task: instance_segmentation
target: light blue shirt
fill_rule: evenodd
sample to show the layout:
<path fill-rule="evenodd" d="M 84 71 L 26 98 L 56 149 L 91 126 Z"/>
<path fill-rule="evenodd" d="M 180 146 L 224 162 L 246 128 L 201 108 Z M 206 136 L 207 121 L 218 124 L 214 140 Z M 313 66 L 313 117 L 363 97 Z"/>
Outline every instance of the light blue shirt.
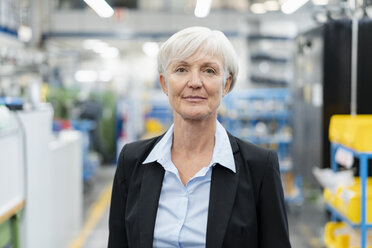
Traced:
<path fill-rule="evenodd" d="M 154 232 L 153 247 L 160 247 L 164 248 L 169 247 L 205 247 L 206 243 L 206 235 L 209 201 L 210 187 L 212 167 L 217 163 L 229 169 L 235 173 L 235 166 L 233 154 L 230 142 L 226 131 L 222 125 L 217 121 L 215 137 L 215 144 L 211 161 L 208 166 L 204 167 L 193 176 L 184 187 L 180 177 L 178 171 L 171 159 L 171 150 L 173 138 L 173 125 L 156 145 L 143 163 L 143 166 L 148 163 L 156 161 L 162 165 L 165 171 L 159 202 L 156 219 Z"/>

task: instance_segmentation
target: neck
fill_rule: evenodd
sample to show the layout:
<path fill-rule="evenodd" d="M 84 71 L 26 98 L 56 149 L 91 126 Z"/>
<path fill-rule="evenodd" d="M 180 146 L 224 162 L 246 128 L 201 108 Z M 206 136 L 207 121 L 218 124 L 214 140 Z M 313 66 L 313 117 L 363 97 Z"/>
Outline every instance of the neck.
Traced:
<path fill-rule="evenodd" d="M 172 150 L 176 152 L 179 151 L 183 151 L 183 154 L 190 154 L 190 156 L 204 152 L 213 151 L 214 144 L 215 140 L 214 138 L 216 130 L 216 115 L 214 115 L 202 120 L 186 120 L 176 114 L 175 113 L 174 120 L 174 126 L 173 141 Z"/>

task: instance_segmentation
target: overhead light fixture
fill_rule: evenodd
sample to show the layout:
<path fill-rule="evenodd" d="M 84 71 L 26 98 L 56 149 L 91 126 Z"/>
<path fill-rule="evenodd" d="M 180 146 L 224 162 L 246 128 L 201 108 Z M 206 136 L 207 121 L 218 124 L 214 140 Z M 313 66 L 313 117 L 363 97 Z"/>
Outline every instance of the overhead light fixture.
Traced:
<path fill-rule="evenodd" d="M 118 48 L 114 47 L 107 47 L 105 48 L 101 51 L 99 52 L 102 58 L 106 58 L 107 59 L 111 58 L 115 58 L 119 55 L 119 51 Z"/>
<path fill-rule="evenodd" d="M 93 47 L 93 50 L 97 53 L 101 53 L 105 51 L 105 49 L 109 47 L 110 46 L 106 43 L 102 41 L 98 41 Z"/>
<path fill-rule="evenodd" d="M 312 0 L 313 4 L 316 5 L 327 5 L 328 4 L 328 0 Z"/>
<path fill-rule="evenodd" d="M 96 71 L 90 70 L 80 70 L 75 73 L 75 80 L 79 82 L 93 82 L 97 81 L 98 77 L 98 73 Z"/>
<path fill-rule="evenodd" d="M 280 9 L 280 5 L 279 5 L 278 1 L 273 0 L 269 0 L 264 2 L 264 6 L 267 11 L 278 11 Z"/>
<path fill-rule="evenodd" d="M 86 39 L 88 40 L 84 40 L 83 44 L 82 44 L 84 49 L 90 50 L 94 50 L 95 46 L 100 42 L 101 42 L 100 40 L 96 39 Z"/>
<path fill-rule="evenodd" d="M 194 12 L 194 15 L 197 17 L 202 18 L 206 17 L 209 13 L 210 12 L 211 4 L 212 0 L 197 0 Z"/>
<path fill-rule="evenodd" d="M 250 7 L 251 12 L 255 14 L 262 14 L 266 13 L 265 5 L 262 3 L 253 3 Z"/>
<path fill-rule="evenodd" d="M 114 15 L 114 11 L 110 5 L 104 0 L 84 0 L 84 2 L 90 6 L 100 17 L 104 18 L 108 18 Z"/>
<path fill-rule="evenodd" d="M 284 3 L 281 7 L 282 12 L 286 14 L 291 14 L 298 10 L 301 7 L 309 1 L 310 0 L 289 0 L 285 2 Z"/>

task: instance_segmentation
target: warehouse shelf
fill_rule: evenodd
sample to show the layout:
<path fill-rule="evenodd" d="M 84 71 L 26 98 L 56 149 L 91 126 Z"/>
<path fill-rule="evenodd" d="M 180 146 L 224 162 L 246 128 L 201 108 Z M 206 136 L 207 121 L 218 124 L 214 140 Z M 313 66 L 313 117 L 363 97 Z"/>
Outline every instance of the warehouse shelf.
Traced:
<path fill-rule="evenodd" d="M 288 62 L 289 60 L 288 58 L 282 57 L 271 56 L 271 55 L 264 53 L 259 53 L 251 55 L 251 61 L 265 61 L 275 63 L 284 63 L 284 64 Z"/>
<path fill-rule="evenodd" d="M 274 112 L 270 111 L 265 112 L 261 111 L 240 111 L 232 114 L 236 115 L 236 119 L 237 118 L 247 119 L 245 118 L 256 119 L 261 118 L 263 119 L 278 118 L 278 119 L 289 118 L 291 117 L 291 113 L 288 111 L 278 111 Z"/>
<path fill-rule="evenodd" d="M 294 176 L 294 180 L 290 182 L 290 185 L 286 185 L 289 183 L 282 179 L 283 185 L 284 188 L 287 193 L 285 196 L 285 199 L 286 203 L 293 204 L 302 204 L 303 202 L 302 183 L 302 177 L 298 176 Z M 281 174 L 285 176 L 286 175 L 291 175 L 290 173 L 293 171 L 287 171 L 285 172 L 281 170 Z"/>
<path fill-rule="evenodd" d="M 1 26 L 0 27 L 0 33 L 14 37 L 17 37 L 18 36 L 17 31 L 12 29 Z"/>
<path fill-rule="evenodd" d="M 281 173 L 292 172 L 293 170 L 293 164 L 292 160 L 280 160 L 279 163 L 280 167 L 280 171 Z"/>
<path fill-rule="evenodd" d="M 289 41 L 293 40 L 293 38 L 285 36 L 266 35 L 261 35 L 257 34 L 258 35 L 250 35 L 248 36 L 248 40 L 253 41 L 267 40 L 278 41 Z"/>
<path fill-rule="evenodd" d="M 335 219 L 338 219 L 342 221 L 347 223 L 350 226 L 354 228 L 360 228 L 361 226 L 361 222 L 352 222 L 352 221 L 333 206 L 330 204 L 325 204 L 326 208 L 331 214 Z M 372 223 L 369 223 L 365 224 L 365 227 L 370 228 L 372 228 Z"/>
<path fill-rule="evenodd" d="M 249 57 L 250 64 L 249 69 L 249 74 L 250 82 L 255 85 L 264 85 L 264 87 L 288 87 L 292 81 L 294 73 L 293 70 L 293 63 L 294 41 L 292 38 L 283 36 L 269 35 L 250 35 L 248 38 L 248 45 L 250 50 L 254 51 Z"/>
<path fill-rule="evenodd" d="M 273 85 L 280 85 L 285 86 L 289 85 L 289 81 L 282 79 L 273 78 L 269 77 L 257 76 L 252 75 L 250 78 L 252 82 L 259 83 L 261 83 Z"/>
<path fill-rule="evenodd" d="M 372 125 L 372 115 L 358 115 L 354 116 L 346 115 L 333 115 L 330 124 L 329 136 L 331 143 L 331 167 L 334 172 L 338 171 L 339 167 L 338 163 L 342 164 L 344 162 L 338 158 L 337 160 L 337 152 L 340 149 L 352 156 L 359 159 L 359 179 L 358 183 L 360 184 L 360 221 L 352 221 L 350 217 L 341 212 L 338 207 L 329 202 L 325 207 L 331 212 L 333 220 L 342 220 L 354 228 L 360 228 L 361 236 L 361 248 L 367 248 L 367 230 L 372 228 L 372 223 L 367 223 L 367 213 L 370 214 L 367 209 L 368 167 L 368 162 L 372 157 L 372 142 L 369 138 L 372 133 L 371 129 Z M 347 166 L 346 162 L 343 166 Z M 359 215 L 355 217 L 359 219 Z"/>
<path fill-rule="evenodd" d="M 302 181 L 300 176 L 295 175 L 293 162 L 291 157 L 291 147 L 293 139 L 292 133 L 291 120 L 292 115 L 291 110 L 291 95 L 289 89 L 277 88 L 263 88 L 261 89 L 250 89 L 233 92 L 226 96 L 223 103 L 226 109 L 226 114 L 221 116 L 226 129 L 234 135 L 240 138 L 261 146 L 276 150 L 278 154 L 280 170 L 282 176 L 282 181 L 285 191 L 285 199 L 287 203 L 302 203 L 303 198 L 302 191 Z"/>
<path fill-rule="evenodd" d="M 275 143 L 276 144 L 289 144 L 292 142 L 292 138 L 290 137 L 259 137 L 250 135 L 246 136 L 242 135 L 238 135 L 242 138 L 250 141 L 256 144 L 262 144 L 267 145 Z M 235 134 L 234 131 L 233 134 Z"/>

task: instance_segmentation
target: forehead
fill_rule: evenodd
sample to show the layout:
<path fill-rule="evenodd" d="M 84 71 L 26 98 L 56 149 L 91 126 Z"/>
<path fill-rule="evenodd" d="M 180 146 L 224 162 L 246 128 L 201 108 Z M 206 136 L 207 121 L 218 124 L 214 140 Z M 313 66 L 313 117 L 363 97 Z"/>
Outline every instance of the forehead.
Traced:
<path fill-rule="evenodd" d="M 222 56 L 221 56 L 217 54 L 211 54 L 204 52 L 197 52 L 192 55 L 186 58 L 181 58 L 172 60 L 169 65 L 173 65 L 181 63 L 194 64 L 215 64 L 221 67 L 223 67 L 223 61 Z"/>

